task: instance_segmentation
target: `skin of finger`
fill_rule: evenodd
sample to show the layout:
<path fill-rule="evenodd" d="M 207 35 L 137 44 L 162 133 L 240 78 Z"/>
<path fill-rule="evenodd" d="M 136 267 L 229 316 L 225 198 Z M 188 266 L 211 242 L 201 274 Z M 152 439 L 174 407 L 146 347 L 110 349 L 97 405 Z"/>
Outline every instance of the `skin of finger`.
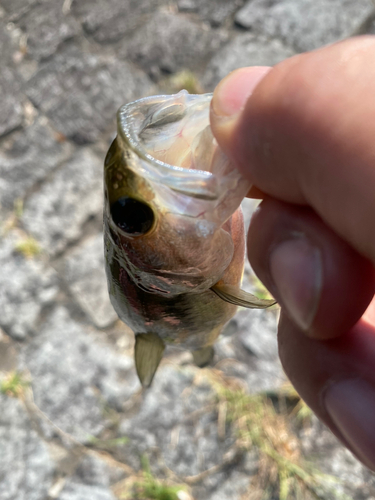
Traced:
<path fill-rule="evenodd" d="M 246 197 L 255 199 L 259 199 L 261 200 L 268 196 L 256 187 L 254 186 L 252 186 L 246 196 Z"/>
<path fill-rule="evenodd" d="M 374 298 L 366 310 L 363 316 L 362 317 L 364 320 L 373 325 L 375 325 L 375 300 Z"/>
<path fill-rule="evenodd" d="M 319 248 L 322 258 L 322 288 L 318 307 L 312 326 L 306 334 L 314 338 L 325 339 L 337 337 L 350 329 L 362 316 L 375 293 L 375 271 L 370 261 L 359 254 L 342 239 L 338 236 L 309 208 L 296 206 L 268 198 L 261 203 L 252 218 L 248 232 L 248 253 L 249 259 L 257 275 L 282 306 L 283 300 L 273 282 L 269 267 L 269 258 L 272 251 L 277 245 L 301 235 L 314 247 Z"/>
<path fill-rule="evenodd" d="M 375 70 L 375 37 L 366 36 L 352 39 L 305 54 L 296 56 L 277 65 L 258 83 L 242 112 L 231 119 L 219 120 L 213 117 L 212 128 L 220 146 L 240 170 L 261 191 L 280 200 L 311 206 L 331 228 L 360 252 L 375 261 L 375 234 L 373 230 L 375 172 L 375 101 L 374 92 Z"/>
<path fill-rule="evenodd" d="M 374 369 L 375 349 L 375 327 L 366 322 L 361 320 L 350 330 L 339 338 L 327 341 L 320 341 L 309 338 L 302 334 L 286 315 L 282 314 L 279 322 L 278 337 L 280 358 L 284 369 L 289 379 L 303 399 L 317 415 L 343 443 L 349 449 L 356 454 L 347 441 L 336 427 L 325 408 L 324 403 L 324 394 L 331 384 L 344 380 L 353 379 L 366 381 L 375 387 L 375 373 Z M 370 461 L 358 456 L 370 469 L 375 470 L 375 459 Z M 355 434 L 351 439 L 355 443 Z"/>

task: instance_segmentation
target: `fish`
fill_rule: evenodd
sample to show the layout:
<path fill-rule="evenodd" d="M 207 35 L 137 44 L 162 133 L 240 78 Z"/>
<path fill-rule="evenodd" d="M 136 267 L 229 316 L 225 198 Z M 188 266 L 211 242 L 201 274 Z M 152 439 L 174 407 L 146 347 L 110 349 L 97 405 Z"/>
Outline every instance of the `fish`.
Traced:
<path fill-rule="evenodd" d="M 117 113 L 117 135 L 109 149 L 104 162 L 104 236 L 105 264 L 110 300 L 117 314 L 135 333 L 135 367 L 142 386 L 146 388 L 150 386 L 167 345 L 174 345 L 191 351 L 197 366 L 206 366 L 213 358 L 213 345 L 226 324 L 234 315 L 238 307 L 267 308 L 274 304 L 275 300 L 261 299 L 240 289 L 245 261 L 245 233 L 241 202 L 250 188 L 249 182 L 240 175 L 220 149 L 212 134 L 209 122 L 209 110 L 212 94 L 195 95 L 182 90 L 179 94 L 147 97 L 122 106 Z"/>

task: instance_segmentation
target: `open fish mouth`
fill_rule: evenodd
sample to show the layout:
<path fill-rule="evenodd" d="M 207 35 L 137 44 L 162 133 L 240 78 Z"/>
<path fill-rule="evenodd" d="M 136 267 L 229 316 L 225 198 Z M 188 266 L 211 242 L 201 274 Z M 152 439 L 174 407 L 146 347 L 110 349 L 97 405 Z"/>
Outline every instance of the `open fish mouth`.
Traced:
<path fill-rule="evenodd" d="M 130 168 L 152 185 L 166 209 L 209 222 L 221 225 L 237 209 L 250 187 L 250 182 L 244 179 L 219 148 L 212 134 L 209 122 L 209 108 L 213 94 L 193 95 L 184 90 L 175 95 L 156 96 L 144 98 L 121 107 L 117 113 L 118 140 L 128 152 Z M 132 156 L 138 160 L 132 161 Z"/>
<path fill-rule="evenodd" d="M 230 229 L 226 225 L 248 191 L 251 183 L 243 178 L 220 149 L 211 131 L 209 120 L 209 110 L 212 94 L 190 95 L 185 90 L 175 95 L 147 97 L 121 107 L 117 115 L 118 134 L 107 155 L 105 163 L 105 206 L 104 213 L 107 226 L 107 233 L 111 234 L 113 247 L 117 247 L 115 258 L 124 261 L 120 264 L 127 271 L 134 281 L 150 293 L 176 295 L 189 292 L 196 293 L 207 290 L 219 280 L 230 263 L 234 252 Z"/>
<path fill-rule="evenodd" d="M 210 103 L 213 94 L 207 94 L 203 96 L 193 96 L 182 90 L 179 94 L 171 96 L 157 96 L 141 99 L 121 107 L 117 116 L 119 133 L 139 157 L 149 164 L 142 172 L 144 176 L 156 182 L 160 182 L 174 190 L 198 198 L 216 200 L 220 195 L 219 186 L 212 172 L 207 170 L 208 165 L 199 165 L 193 161 L 187 168 L 177 164 L 168 163 L 173 155 L 166 156 L 166 152 L 184 128 L 184 124 L 194 113 L 195 129 L 194 134 L 198 135 L 206 125 L 206 117 L 201 115 Z M 181 158 L 174 157 L 175 163 L 181 162 Z"/>

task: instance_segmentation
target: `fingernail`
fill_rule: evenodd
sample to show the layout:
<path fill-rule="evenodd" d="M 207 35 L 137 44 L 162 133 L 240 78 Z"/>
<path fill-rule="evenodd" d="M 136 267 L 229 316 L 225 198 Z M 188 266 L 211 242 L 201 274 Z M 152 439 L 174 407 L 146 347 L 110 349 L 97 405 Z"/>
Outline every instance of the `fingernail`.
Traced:
<path fill-rule="evenodd" d="M 354 453 L 369 467 L 373 469 L 375 464 L 375 388 L 366 381 L 358 379 L 339 381 L 327 388 L 324 398 L 325 407 L 333 422 L 351 447 Z"/>
<path fill-rule="evenodd" d="M 270 273 L 277 290 L 276 297 L 298 326 L 304 330 L 308 330 L 312 324 L 318 308 L 322 285 L 322 264 L 320 250 L 312 245 L 305 237 L 292 239 L 279 244 L 272 252 L 270 258 Z"/>
<path fill-rule="evenodd" d="M 247 100 L 259 82 L 271 68 L 267 67 L 249 67 L 247 68 L 241 68 L 234 71 L 224 78 L 215 89 L 212 101 L 212 109 L 217 116 L 231 116 L 237 113 L 243 109 Z"/>

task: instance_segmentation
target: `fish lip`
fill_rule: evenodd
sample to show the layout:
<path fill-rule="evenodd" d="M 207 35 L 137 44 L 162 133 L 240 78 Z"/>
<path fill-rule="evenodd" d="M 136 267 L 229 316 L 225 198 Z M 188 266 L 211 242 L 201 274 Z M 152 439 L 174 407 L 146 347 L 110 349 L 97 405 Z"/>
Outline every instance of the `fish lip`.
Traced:
<path fill-rule="evenodd" d="M 155 167 L 159 175 L 151 172 L 147 172 L 147 176 L 160 183 L 160 173 L 162 176 L 162 182 L 175 191 L 194 197 L 206 200 L 218 200 L 222 195 L 222 185 L 223 179 L 218 179 L 216 175 L 208 171 L 202 170 L 189 169 L 166 163 L 153 157 L 153 156 L 146 152 L 140 143 L 138 136 L 135 130 L 135 118 L 131 115 L 143 105 L 159 104 L 164 98 L 166 102 L 176 99 L 183 103 L 189 100 L 199 99 L 210 103 L 213 93 L 203 94 L 190 94 L 184 90 L 177 94 L 146 97 L 127 104 L 119 108 L 117 115 L 117 123 L 118 135 L 137 156 L 145 161 Z"/>
<path fill-rule="evenodd" d="M 196 163 L 202 169 L 187 168 L 163 162 L 161 157 L 157 159 L 158 154 L 152 144 L 157 144 L 158 138 L 171 137 L 180 132 L 179 124 L 195 126 L 194 117 L 198 116 L 199 126 L 196 137 L 209 126 L 209 106 L 213 94 L 190 94 L 185 90 L 177 94 L 146 97 L 120 107 L 117 113 L 117 131 L 116 146 L 118 150 L 117 161 L 147 184 L 156 197 L 155 205 L 182 216 L 206 219 L 220 227 L 239 206 L 250 187 L 250 181 L 246 180 L 219 148 L 215 146 L 212 134 L 207 136 L 215 156 L 215 161 L 208 166 L 204 163 Z M 144 133 L 148 134 L 151 130 L 152 143 L 149 143 Z"/>
<path fill-rule="evenodd" d="M 198 177 L 210 178 L 214 175 L 210 172 L 202 170 L 188 169 L 174 165 L 169 164 L 155 158 L 144 150 L 139 141 L 137 135 L 134 130 L 134 120 L 130 118 L 130 113 L 138 108 L 143 104 L 160 104 L 160 99 L 170 100 L 179 96 L 185 101 L 187 96 L 193 99 L 196 98 L 205 99 L 210 102 L 214 93 L 200 94 L 189 94 L 186 90 L 182 90 L 178 94 L 170 95 L 162 95 L 146 97 L 121 106 L 117 113 L 117 117 L 118 133 L 121 137 L 136 154 L 145 160 L 150 162 L 157 166 L 163 166 L 182 173 L 188 173 L 189 177 L 193 174 L 198 174 Z"/>

